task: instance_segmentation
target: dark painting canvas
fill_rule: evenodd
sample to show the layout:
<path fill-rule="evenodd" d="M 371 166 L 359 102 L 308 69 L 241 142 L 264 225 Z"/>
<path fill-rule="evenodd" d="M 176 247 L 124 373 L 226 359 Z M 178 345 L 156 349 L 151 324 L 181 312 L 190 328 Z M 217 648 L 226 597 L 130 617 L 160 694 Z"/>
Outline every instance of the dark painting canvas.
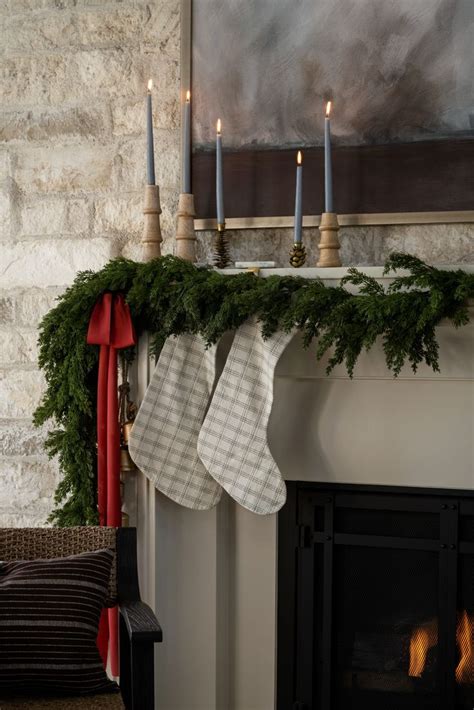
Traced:
<path fill-rule="evenodd" d="M 193 144 L 197 156 L 213 148 L 216 117 L 222 118 L 225 146 L 242 156 L 229 155 L 226 170 L 233 170 L 251 171 L 266 174 L 265 161 L 272 161 L 275 170 L 287 170 L 293 159 L 273 158 L 274 152 L 291 152 L 297 147 L 316 151 L 311 154 L 314 181 L 318 181 L 318 147 L 322 145 L 325 101 L 333 100 L 332 130 L 336 154 L 336 180 L 341 169 L 351 169 L 362 160 L 368 160 L 374 171 L 374 154 L 388 146 L 387 160 L 394 160 L 395 146 L 402 146 L 401 160 L 413 160 L 413 153 L 403 155 L 408 146 L 425 144 L 426 155 L 434 155 L 430 146 L 436 142 L 442 171 L 446 157 L 441 144 L 457 142 L 453 152 L 462 154 L 456 160 L 462 164 L 471 149 L 474 129 L 474 0 L 254 0 L 193 0 L 192 70 L 193 80 Z M 465 181 L 466 167 L 453 166 L 450 160 L 447 175 Z M 262 210 L 248 195 L 245 211 Z M 464 202 L 446 207 L 471 209 Z M 341 177 L 339 183 L 341 199 L 345 181 Z M 252 187 L 260 192 L 263 185 Z M 203 167 L 197 160 L 197 171 Z"/>

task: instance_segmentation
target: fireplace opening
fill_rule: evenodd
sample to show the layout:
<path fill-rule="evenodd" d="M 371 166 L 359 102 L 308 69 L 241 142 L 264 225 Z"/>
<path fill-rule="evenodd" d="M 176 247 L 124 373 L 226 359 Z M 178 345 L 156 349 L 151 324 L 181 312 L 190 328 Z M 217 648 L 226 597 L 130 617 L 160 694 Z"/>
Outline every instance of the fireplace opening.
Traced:
<path fill-rule="evenodd" d="M 288 502 L 279 515 L 278 608 L 278 667 L 277 706 L 279 710 L 473 710 L 474 706 L 474 493 L 362 486 L 333 486 L 293 482 L 288 484 Z"/>

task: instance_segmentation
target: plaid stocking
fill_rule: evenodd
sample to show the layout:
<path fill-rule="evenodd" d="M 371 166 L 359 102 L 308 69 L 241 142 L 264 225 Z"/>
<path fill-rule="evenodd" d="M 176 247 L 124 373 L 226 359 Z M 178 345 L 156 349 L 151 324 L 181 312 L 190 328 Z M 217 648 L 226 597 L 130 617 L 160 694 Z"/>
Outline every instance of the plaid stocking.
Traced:
<path fill-rule="evenodd" d="M 131 432 L 129 448 L 132 459 L 143 473 L 154 483 L 155 487 L 176 502 L 192 509 L 208 509 L 218 504 L 222 491 L 220 485 L 207 473 L 197 454 L 197 439 L 213 388 L 216 370 L 216 346 L 206 349 L 200 336 L 183 335 L 169 338 L 165 343 Z"/>
<path fill-rule="evenodd" d="M 274 369 L 282 353 L 293 336 L 280 331 L 266 341 L 261 336 L 260 327 L 256 319 L 250 319 L 237 332 L 198 438 L 198 453 L 206 468 L 213 477 L 236 501 L 249 510 L 261 514 L 268 514 L 278 511 L 286 501 L 286 486 L 268 448 L 267 441 L 267 426 L 272 406 Z"/>

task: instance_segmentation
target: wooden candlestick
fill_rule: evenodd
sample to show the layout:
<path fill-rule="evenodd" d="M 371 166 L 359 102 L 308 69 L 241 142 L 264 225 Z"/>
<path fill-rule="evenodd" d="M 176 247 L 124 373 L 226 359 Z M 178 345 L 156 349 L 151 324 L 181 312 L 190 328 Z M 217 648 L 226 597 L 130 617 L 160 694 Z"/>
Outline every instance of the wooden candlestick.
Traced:
<path fill-rule="evenodd" d="M 321 217 L 319 229 L 321 235 L 319 245 L 319 259 L 317 263 L 317 267 L 336 267 L 341 266 L 341 262 L 339 254 L 340 244 L 338 238 L 339 225 L 336 213 L 323 213 Z"/>
<path fill-rule="evenodd" d="M 161 249 L 160 245 L 162 241 L 160 221 L 161 208 L 160 204 L 159 185 L 146 185 L 145 190 L 143 215 L 144 213 L 144 229 L 142 239 L 142 257 L 144 261 L 148 261 L 154 258 L 161 256 Z"/>
<path fill-rule="evenodd" d="M 194 228 L 194 219 L 195 215 L 194 200 L 193 194 L 189 193 L 181 193 L 179 197 L 177 217 L 176 242 L 176 255 L 184 260 L 194 263 L 196 260 L 196 245 L 197 241 Z"/>

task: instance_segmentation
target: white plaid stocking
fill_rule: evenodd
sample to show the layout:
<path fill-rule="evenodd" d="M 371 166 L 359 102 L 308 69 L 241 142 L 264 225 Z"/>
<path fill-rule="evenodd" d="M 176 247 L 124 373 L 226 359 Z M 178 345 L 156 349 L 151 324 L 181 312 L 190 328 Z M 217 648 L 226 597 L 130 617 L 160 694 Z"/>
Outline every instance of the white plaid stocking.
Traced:
<path fill-rule="evenodd" d="M 129 444 L 130 455 L 140 470 L 152 481 L 156 488 L 178 503 L 193 509 L 208 509 L 216 505 L 221 496 L 222 488 L 207 472 L 197 454 L 197 439 L 211 395 L 216 373 L 216 345 L 207 350 L 201 336 L 181 335 L 166 340 L 132 429 Z"/>
<path fill-rule="evenodd" d="M 249 510 L 261 514 L 277 512 L 284 504 L 286 499 L 286 486 L 267 445 L 267 427 L 273 400 L 273 383 L 275 366 L 293 335 L 279 332 L 265 341 L 262 337 L 260 326 L 255 319 L 250 319 L 237 331 L 223 371 L 216 388 L 198 439 L 198 453 L 206 468 L 213 477 L 236 501 Z"/>

